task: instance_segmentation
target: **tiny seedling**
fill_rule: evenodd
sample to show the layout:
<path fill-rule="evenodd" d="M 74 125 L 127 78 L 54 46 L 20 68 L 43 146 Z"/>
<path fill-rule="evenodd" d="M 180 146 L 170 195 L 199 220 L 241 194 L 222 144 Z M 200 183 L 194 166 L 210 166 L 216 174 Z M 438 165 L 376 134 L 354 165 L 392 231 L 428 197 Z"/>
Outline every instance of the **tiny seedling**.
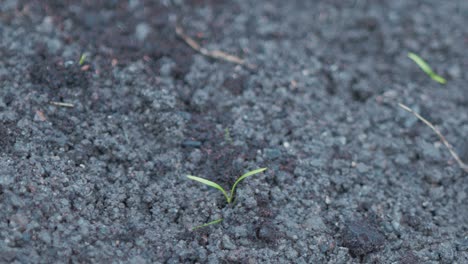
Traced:
<path fill-rule="evenodd" d="M 87 55 L 85 54 L 87 53 L 83 53 L 80 57 L 79 61 L 79 65 L 81 66 L 85 63 Z"/>
<path fill-rule="evenodd" d="M 246 173 L 238 178 L 233 185 L 229 194 L 219 185 L 217 183 L 198 177 L 190 175 L 187 176 L 188 178 L 199 182 L 209 186 L 217 189 L 221 191 L 225 197 L 228 204 L 232 203 L 234 197 L 236 186 L 237 186 L 239 182 L 248 177 L 262 172 L 266 170 L 268 168 L 261 168 Z"/>
<path fill-rule="evenodd" d="M 224 138 L 226 142 L 230 143 L 231 145 L 233 142 L 233 140 L 230 134 L 230 130 L 229 128 L 225 128 Z"/>
<path fill-rule="evenodd" d="M 446 82 L 445 78 L 435 73 L 432 69 L 421 57 L 414 53 L 409 52 L 408 55 L 408 57 L 412 60 L 428 75 L 434 80 L 442 84 L 445 84 Z"/>
<path fill-rule="evenodd" d="M 193 228 L 192 227 L 192 231 L 196 230 L 200 228 L 201 228 L 215 224 L 219 223 L 223 221 L 222 217 L 221 219 L 218 219 L 204 224 L 197 226 Z"/>

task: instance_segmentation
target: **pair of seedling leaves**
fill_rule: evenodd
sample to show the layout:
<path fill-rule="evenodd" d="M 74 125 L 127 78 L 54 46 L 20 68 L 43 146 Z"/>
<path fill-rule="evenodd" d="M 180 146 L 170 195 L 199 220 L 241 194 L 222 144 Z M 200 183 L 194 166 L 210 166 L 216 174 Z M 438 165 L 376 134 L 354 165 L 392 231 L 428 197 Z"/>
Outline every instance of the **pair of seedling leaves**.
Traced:
<path fill-rule="evenodd" d="M 246 173 L 241 176 L 236 180 L 231 189 L 229 193 L 217 183 L 210 181 L 206 179 L 190 175 L 187 176 L 189 179 L 197 181 L 206 185 L 217 189 L 222 192 L 225 197 L 228 204 L 230 204 L 234 201 L 235 191 L 238 184 L 243 180 L 248 177 L 262 172 L 266 170 L 268 168 L 262 168 L 254 170 L 253 170 Z M 213 221 L 196 227 L 191 230 L 193 230 L 214 224 L 220 223 L 223 219 L 220 219 Z"/>

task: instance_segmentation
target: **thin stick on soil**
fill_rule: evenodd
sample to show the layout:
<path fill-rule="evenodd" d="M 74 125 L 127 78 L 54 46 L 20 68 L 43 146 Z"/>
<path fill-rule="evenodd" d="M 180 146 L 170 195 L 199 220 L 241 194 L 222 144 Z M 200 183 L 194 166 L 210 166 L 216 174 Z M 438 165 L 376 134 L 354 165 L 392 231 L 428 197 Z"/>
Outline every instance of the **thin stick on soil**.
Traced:
<path fill-rule="evenodd" d="M 70 103 L 58 102 L 52 101 L 48 103 L 55 106 L 64 107 L 73 108 L 74 106 L 74 105 Z"/>
<path fill-rule="evenodd" d="M 443 143 L 448 149 L 453 158 L 454 158 L 461 168 L 466 172 L 468 172 L 468 165 L 463 162 L 455 151 L 453 147 L 445 138 L 442 134 L 433 124 L 423 117 L 407 106 L 401 103 L 397 104 L 403 109 L 411 113 L 430 128 L 434 131 Z"/>
<path fill-rule="evenodd" d="M 256 67 L 255 65 L 247 63 L 245 60 L 238 57 L 234 55 L 229 54 L 219 50 L 213 50 L 211 51 L 206 49 L 202 47 L 193 39 L 186 34 L 185 34 L 183 30 L 179 25 L 175 27 L 177 35 L 183 39 L 186 43 L 188 45 L 193 49 L 203 55 L 214 59 L 222 60 L 237 64 L 244 66 L 245 66 L 250 69 L 255 69 Z"/>

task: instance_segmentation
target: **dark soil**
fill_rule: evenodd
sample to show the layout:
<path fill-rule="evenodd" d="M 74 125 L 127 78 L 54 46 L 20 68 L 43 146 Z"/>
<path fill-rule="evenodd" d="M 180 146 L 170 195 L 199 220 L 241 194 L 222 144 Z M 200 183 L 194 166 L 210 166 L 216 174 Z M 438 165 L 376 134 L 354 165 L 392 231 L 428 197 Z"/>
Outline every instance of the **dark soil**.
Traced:
<path fill-rule="evenodd" d="M 468 263 L 468 174 L 462 171 L 431 129 L 397 106 L 396 101 L 411 107 L 438 126 L 464 159 L 468 160 L 468 94 L 466 84 L 468 80 L 468 1 L 365 1 L 303 1 L 115 0 L 2 0 L 0 10 L 0 263 Z M 174 32 L 176 24 L 208 50 L 220 50 L 246 59 L 255 69 L 205 57 L 191 48 Z M 228 189 L 243 172 L 267 166 L 268 170 L 239 183 L 234 204 L 227 204 L 220 192 L 186 178 L 187 173 L 212 180 Z M 407 52 L 416 52 L 447 80 L 446 86 L 433 81 L 407 57 Z M 221 223 L 191 231 L 193 227 L 222 218 Z M 86 54 L 85 63 L 79 64 L 81 54 Z"/>

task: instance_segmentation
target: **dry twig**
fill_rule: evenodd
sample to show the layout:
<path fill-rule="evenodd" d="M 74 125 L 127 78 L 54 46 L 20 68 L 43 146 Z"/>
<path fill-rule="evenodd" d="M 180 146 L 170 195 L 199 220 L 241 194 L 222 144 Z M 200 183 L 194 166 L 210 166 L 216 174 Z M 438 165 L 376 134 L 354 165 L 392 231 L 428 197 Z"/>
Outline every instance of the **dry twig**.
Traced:
<path fill-rule="evenodd" d="M 407 106 L 401 103 L 397 104 L 403 109 L 411 113 L 430 128 L 435 132 L 442 142 L 448 149 L 453 158 L 454 158 L 461 168 L 466 172 L 468 172 L 468 165 L 463 162 L 455 151 L 453 147 L 445 138 L 442 134 L 433 124 L 423 117 Z"/>
<path fill-rule="evenodd" d="M 49 104 L 56 106 L 63 107 L 73 108 L 74 106 L 74 105 L 70 103 L 58 102 L 54 101 L 50 101 Z"/>
<path fill-rule="evenodd" d="M 183 30 L 179 25 L 175 27 L 177 35 L 183 39 L 186 43 L 188 45 L 193 49 L 203 55 L 214 59 L 218 59 L 245 66 L 250 69 L 255 69 L 256 67 L 255 65 L 247 63 L 245 60 L 233 55 L 224 52 L 219 50 L 213 50 L 211 51 L 206 49 L 202 47 L 193 39 L 186 34 L 185 34 Z"/>

